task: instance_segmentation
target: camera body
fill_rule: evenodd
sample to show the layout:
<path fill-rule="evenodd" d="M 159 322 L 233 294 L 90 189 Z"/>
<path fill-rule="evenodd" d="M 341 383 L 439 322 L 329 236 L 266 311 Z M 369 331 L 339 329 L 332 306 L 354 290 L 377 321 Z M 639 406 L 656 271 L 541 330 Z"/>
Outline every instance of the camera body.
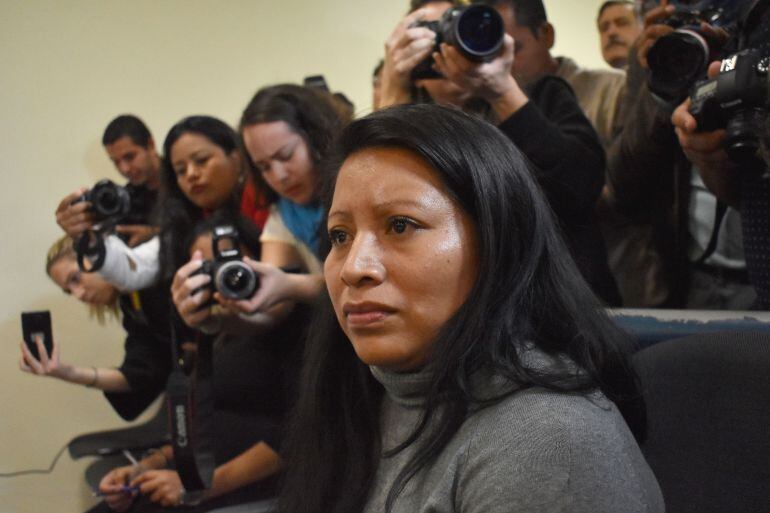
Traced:
<path fill-rule="evenodd" d="M 714 78 L 697 82 L 692 91 L 690 112 L 697 121 L 699 130 L 708 131 L 725 128 L 727 133 L 725 144 L 726 151 L 732 160 L 739 163 L 747 163 L 756 157 L 761 144 L 760 136 L 764 132 L 764 128 L 770 106 L 768 99 L 770 88 L 768 81 L 768 71 L 770 67 L 770 56 L 764 55 L 755 49 L 747 49 L 722 60 L 719 74 Z"/>
<path fill-rule="evenodd" d="M 131 210 L 131 198 L 127 188 L 116 184 L 107 178 L 99 181 L 88 191 L 72 202 L 73 203 L 84 201 L 91 202 L 90 210 L 93 214 L 95 222 L 102 223 L 106 221 L 116 223 L 127 216 Z"/>
<path fill-rule="evenodd" d="M 707 8 L 702 10 L 678 7 L 676 12 L 663 23 L 673 27 L 675 31 L 658 39 L 650 49 L 647 57 L 650 70 L 649 81 L 650 91 L 663 101 L 675 106 L 683 101 L 696 81 L 706 76 L 709 63 L 719 58 L 723 44 L 702 31 L 700 25 L 704 22 L 716 27 L 723 26 L 728 21 L 723 8 Z"/>
<path fill-rule="evenodd" d="M 498 54 L 502 46 L 505 33 L 505 28 L 502 18 L 494 8 L 484 5 L 471 5 L 460 7 L 453 7 L 447 10 L 438 21 L 426 21 L 418 22 L 414 26 L 425 27 L 436 33 L 435 45 L 433 51 L 439 52 L 441 43 L 447 43 L 455 47 L 468 59 L 479 62 L 490 61 Z M 434 59 L 429 56 L 413 69 L 411 75 L 412 80 L 443 77 L 433 69 Z"/>
<path fill-rule="evenodd" d="M 237 230 L 232 225 L 225 225 L 214 228 L 212 236 L 212 249 L 214 257 L 214 261 L 204 260 L 201 266 L 194 274 L 208 274 L 211 278 L 209 289 L 218 291 L 223 297 L 230 299 L 245 299 L 252 296 L 259 286 L 259 278 L 256 272 L 242 261 Z"/>

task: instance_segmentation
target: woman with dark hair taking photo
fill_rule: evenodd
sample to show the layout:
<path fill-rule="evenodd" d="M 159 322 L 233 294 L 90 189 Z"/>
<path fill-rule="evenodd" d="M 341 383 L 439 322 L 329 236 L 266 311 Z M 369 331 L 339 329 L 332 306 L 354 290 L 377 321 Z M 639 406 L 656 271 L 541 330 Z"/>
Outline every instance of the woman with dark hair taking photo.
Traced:
<path fill-rule="evenodd" d="M 178 511 L 172 507 L 185 506 L 186 511 L 202 512 L 226 506 L 249 503 L 249 512 L 273 511 L 277 477 L 281 464 L 277 451 L 283 429 L 284 418 L 294 392 L 298 370 L 297 356 L 306 316 L 301 310 L 294 310 L 290 319 L 261 336 L 233 334 L 224 329 L 215 337 L 199 338 L 195 361 L 195 390 L 203 386 L 201 380 L 210 380 L 213 403 L 209 413 L 215 420 L 209 439 L 212 445 L 215 468 L 210 488 L 191 498 L 183 488 L 180 476 L 175 467 L 171 446 L 166 446 L 140 460 L 137 465 L 116 468 L 101 481 L 100 490 L 105 496 L 106 504 L 115 511 L 149 512 Z M 226 242 L 237 244 L 241 254 L 259 258 L 259 231 L 249 219 L 220 210 L 196 224 L 185 239 L 184 246 L 197 264 L 203 259 L 214 260 L 214 246 L 221 247 L 213 233 L 227 227 L 229 235 Z M 124 492 L 126 486 L 137 488 L 133 495 Z"/>
<path fill-rule="evenodd" d="M 172 293 L 179 297 L 184 296 L 178 305 L 178 311 L 185 323 L 191 327 L 216 332 L 223 321 L 223 316 L 210 316 L 210 309 L 200 309 L 201 305 L 210 299 L 208 291 L 200 287 L 207 283 L 208 276 L 200 275 L 191 280 L 192 288 L 182 290 L 181 285 L 191 274 L 184 273 L 181 280 L 173 281 L 179 270 L 190 258 L 185 242 L 195 225 L 220 210 L 233 218 L 243 211 L 242 198 L 247 181 L 247 172 L 236 132 L 221 120 L 208 116 L 191 116 L 181 120 L 171 128 L 164 141 L 161 178 L 163 185 L 163 192 L 159 201 L 160 223 L 160 234 L 158 238 L 135 248 L 125 248 L 121 258 L 112 257 L 122 265 L 114 268 L 120 276 L 111 275 L 106 278 L 130 290 L 156 283 L 172 285 Z M 247 320 L 231 312 L 229 325 L 233 329 L 254 330 L 264 323 L 271 324 L 273 320 L 269 315 L 252 316 Z M 189 272 L 194 273 L 199 267 L 194 265 Z"/>
<path fill-rule="evenodd" d="M 620 337 L 577 270 L 554 224 L 553 217 L 518 150 L 494 127 L 455 110 L 429 105 L 412 105 L 383 110 L 351 124 L 339 140 L 334 191 L 328 206 L 327 226 L 331 248 L 325 261 L 324 275 L 329 295 L 306 344 L 299 399 L 283 453 L 286 463 L 281 512 L 384 512 L 662 512 L 662 494 L 631 433 L 643 434 L 644 408 Z"/>
<path fill-rule="evenodd" d="M 181 257 L 180 242 L 171 240 L 179 234 L 183 235 L 195 221 L 219 208 L 240 212 L 261 228 L 264 224 L 267 211 L 248 174 L 237 136 L 230 126 L 218 119 L 210 116 L 197 115 L 184 118 L 173 126 L 167 135 L 163 145 L 164 155 L 161 168 L 162 196 L 155 211 L 161 226 L 161 236 L 135 247 L 130 247 L 116 237 L 105 238 L 104 261 L 97 273 L 123 291 L 140 290 L 162 281 L 169 281 L 176 269 L 173 265 L 161 272 L 160 266 Z M 175 148 L 178 158 L 185 157 L 186 168 L 174 167 L 171 154 Z M 161 239 L 165 239 L 164 249 L 160 249 Z M 159 253 L 166 255 L 159 259 Z"/>
<path fill-rule="evenodd" d="M 320 202 L 321 176 L 320 164 L 328 154 L 333 140 L 347 121 L 330 95 L 311 88 L 292 84 L 280 84 L 260 89 L 245 108 L 240 123 L 240 133 L 252 167 L 254 180 L 258 190 L 270 203 L 270 212 L 261 237 L 262 257 L 260 262 L 248 261 L 260 275 L 264 285 L 250 300 L 226 303 L 245 312 L 262 311 L 284 301 L 311 303 L 322 288 L 321 263 L 319 256 L 319 235 L 323 212 Z M 300 272 L 292 274 L 284 272 L 287 268 Z"/>

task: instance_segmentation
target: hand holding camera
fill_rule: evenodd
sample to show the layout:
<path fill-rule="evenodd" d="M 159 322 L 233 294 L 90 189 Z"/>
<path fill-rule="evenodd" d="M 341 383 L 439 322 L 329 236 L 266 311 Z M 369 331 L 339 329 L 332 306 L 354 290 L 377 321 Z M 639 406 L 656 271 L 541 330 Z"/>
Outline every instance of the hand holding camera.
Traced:
<path fill-rule="evenodd" d="M 421 80 L 447 78 L 445 71 L 458 73 L 460 67 L 486 68 L 482 64 L 494 62 L 503 48 L 505 31 L 502 19 L 494 8 L 482 5 L 475 5 L 450 8 L 442 12 L 437 10 L 444 8 L 428 5 L 407 16 L 396 28 L 386 43 L 386 52 L 381 80 L 382 88 L 381 107 L 412 101 L 411 88 Z M 437 54 L 458 63 L 454 68 L 451 63 L 442 68 L 435 60 Z M 442 48 L 450 48 L 463 60 L 456 59 L 454 53 L 449 54 Z M 505 72 L 510 74 L 510 65 Z M 463 61 L 473 63 L 467 65 Z M 485 80 L 484 85 L 490 85 Z"/>
<path fill-rule="evenodd" d="M 493 61 L 501 50 L 505 33 L 503 20 L 499 14 L 494 8 L 483 5 L 472 5 L 460 7 L 452 7 L 445 11 L 438 21 L 416 21 L 416 27 L 426 27 L 435 33 L 435 41 L 433 51 L 433 57 L 445 45 L 450 46 L 469 60 L 477 63 Z M 426 58 L 412 69 L 411 76 L 412 80 L 431 78 L 442 78 L 440 71 L 436 69 L 432 58 Z"/>
<path fill-rule="evenodd" d="M 737 192 L 734 179 L 739 175 L 735 171 L 735 164 L 731 162 L 725 149 L 726 131 L 722 129 L 707 131 L 702 131 L 696 119 L 690 111 L 691 107 L 691 99 L 689 98 L 677 107 L 671 117 L 680 145 L 688 159 L 696 166 L 708 188 L 729 204 L 736 205 Z M 708 73 L 712 78 L 718 75 L 720 64 L 716 62 L 710 65 Z"/>
<path fill-rule="evenodd" d="M 415 25 L 423 19 L 428 13 L 428 8 L 422 8 L 411 13 L 400 22 L 386 41 L 384 62 L 381 79 L 381 108 L 399 104 L 410 102 L 411 72 L 417 65 L 431 54 L 435 45 L 436 33 L 427 27 Z"/>
<path fill-rule="evenodd" d="M 179 313 L 189 326 L 205 329 L 204 323 L 210 321 L 212 297 L 227 307 L 227 300 L 236 301 L 251 297 L 261 285 L 259 275 L 242 258 L 237 231 L 229 225 L 215 227 L 212 234 L 212 250 L 213 260 L 203 260 L 200 250 L 194 253 L 191 261 L 178 269 L 172 284 L 172 297 Z"/>
<path fill-rule="evenodd" d="M 638 61 L 643 68 L 648 70 L 649 66 L 647 56 L 650 49 L 660 38 L 673 32 L 675 28 L 664 23 L 676 10 L 674 6 L 668 4 L 668 0 L 661 0 L 660 5 L 649 10 L 644 17 L 644 29 L 635 43 L 636 52 Z"/>
<path fill-rule="evenodd" d="M 442 42 L 441 51 L 433 54 L 434 66 L 441 74 L 467 92 L 469 96 L 482 98 L 490 103 L 500 119 L 505 119 L 529 100 L 511 74 L 511 70 L 514 60 L 514 41 L 512 37 L 505 34 L 501 54 L 490 62 L 480 62 L 469 60 L 457 48 Z M 508 108 L 502 106 L 504 103 Z"/>
<path fill-rule="evenodd" d="M 227 298 L 219 295 L 215 295 L 222 305 L 232 310 L 247 314 L 252 314 L 269 310 L 280 303 L 300 295 L 296 292 L 296 288 L 302 285 L 296 282 L 301 281 L 302 275 L 295 275 L 285 272 L 281 269 L 272 265 L 245 257 L 244 261 L 260 278 L 260 286 L 252 296 L 242 299 Z"/>
<path fill-rule="evenodd" d="M 76 239 L 84 232 L 92 229 L 95 223 L 93 215 L 91 211 L 91 204 L 87 201 L 76 201 L 84 196 L 88 190 L 87 188 L 79 188 L 63 198 L 56 209 L 56 221 L 65 233 L 72 238 Z"/>
<path fill-rule="evenodd" d="M 189 262 L 178 269 L 174 277 L 171 288 L 172 298 L 178 312 L 186 324 L 194 328 L 199 327 L 211 318 L 211 304 L 213 296 L 210 288 L 211 278 L 209 274 L 199 272 L 204 263 L 201 251 L 196 251 Z"/>

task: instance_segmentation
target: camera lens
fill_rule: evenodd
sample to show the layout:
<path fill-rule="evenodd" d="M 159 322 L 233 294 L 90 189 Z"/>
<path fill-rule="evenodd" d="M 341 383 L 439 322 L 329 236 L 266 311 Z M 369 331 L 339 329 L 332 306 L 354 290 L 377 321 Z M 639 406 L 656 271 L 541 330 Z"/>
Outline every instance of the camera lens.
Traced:
<path fill-rule="evenodd" d="M 699 34 L 693 30 L 682 29 L 660 38 L 650 49 L 648 53 L 648 60 L 651 73 L 650 80 L 650 89 L 656 94 L 667 101 L 681 101 L 686 97 L 689 90 L 694 83 L 705 75 L 710 56 L 710 49 L 706 40 Z"/>
<path fill-rule="evenodd" d="M 757 156 L 760 149 L 760 141 L 759 136 L 763 131 L 767 117 L 767 111 L 760 109 L 746 109 L 735 114 L 733 118 L 728 121 L 726 129 L 726 138 L 725 145 L 728 156 L 735 162 L 745 164 L 751 163 Z"/>
<path fill-rule="evenodd" d="M 483 5 L 474 5 L 455 13 L 451 26 L 451 32 L 446 39 L 460 50 L 469 58 L 475 60 L 482 60 L 496 55 L 502 45 L 505 32 L 502 18 L 494 8 Z"/>
<path fill-rule="evenodd" d="M 105 188 L 98 191 L 94 200 L 94 205 L 97 210 L 105 216 L 108 216 L 118 212 L 120 207 L 119 197 L 116 191 L 112 188 Z"/>
<path fill-rule="evenodd" d="M 225 297 L 232 299 L 242 299 L 250 297 L 256 290 L 258 281 L 257 276 L 253 270 L 241 261 L 231 261 L 223 264 L 217 271 L 215 281 L 217 290 Z"/>

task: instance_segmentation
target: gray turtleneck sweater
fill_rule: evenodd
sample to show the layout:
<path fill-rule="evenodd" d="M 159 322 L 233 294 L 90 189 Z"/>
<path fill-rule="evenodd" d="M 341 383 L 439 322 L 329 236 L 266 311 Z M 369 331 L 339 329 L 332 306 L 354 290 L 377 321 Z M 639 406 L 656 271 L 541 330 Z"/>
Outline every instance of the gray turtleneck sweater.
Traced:
<path fill-rule="evenodd" d="M 625 422 L 613 403 L 598 393 L 588 396 L 558 393 L 540 389 L 533 389 L 514 393 L 499 403 L 470 415 L 434 462 L 421 469 L 394 503 L 393 513 L 513 513 L 567 512 L 574 513 L 658 513 L 664 511 L 663 499 L 657 482 Z M 396 374 L 373 367 L 373 375 L 386 389 L 381 416 L 384 449 L 392 448 L 407 437 L 420 417 L 421 399 L 415 392 L 424 378 L 419 374 Z M 364 513 L 383 513 L 388 493 L 398 473 L 417 448 L 413 444 L 396 455 L 382 459 Z"/>

